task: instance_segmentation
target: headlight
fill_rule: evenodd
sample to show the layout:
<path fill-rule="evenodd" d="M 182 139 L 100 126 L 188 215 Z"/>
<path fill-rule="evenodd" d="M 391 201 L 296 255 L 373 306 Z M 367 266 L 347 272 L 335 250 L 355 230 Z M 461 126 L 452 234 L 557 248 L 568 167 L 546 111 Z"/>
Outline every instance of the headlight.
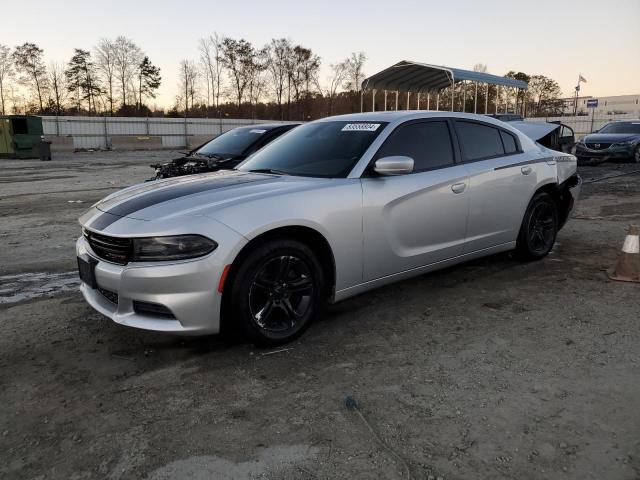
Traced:
<path fill-rule="evenodd" d="M 199 235 L 180 235 L 176 236 L 137 238 L 133 238 L 133 250 L 132 261 L 157 261 L 180 260 L 200 257 L 208 254 L 217 248 L 218 244 L 214 241 Z"/>
<path fill-rule="evenodd" d="M 621 146 L 628 146 L 632 145 L 637 141 L 635 140 L 629 140 L 627 141 L 621 142 L 617 142 L 616 145 Z"/>

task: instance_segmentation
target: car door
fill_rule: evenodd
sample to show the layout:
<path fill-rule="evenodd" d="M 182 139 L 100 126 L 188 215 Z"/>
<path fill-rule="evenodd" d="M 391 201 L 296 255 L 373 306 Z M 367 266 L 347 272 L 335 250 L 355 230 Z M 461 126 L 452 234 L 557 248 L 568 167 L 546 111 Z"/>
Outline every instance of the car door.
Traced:
<path fill-rule="evenodd" d="M 457 163 L 458 151 L 451 134 L 452 123 L 445 119 L 432 119 L 407 122 L 396 128 L 387 139 L 373 158 L 372 163 L 379 158 L 398 155 L 411 157 L 414 161 L 414 173 L 397 176 L 382 176 L 372 173 L 372 164 L 362 177 L 363 201 L 364 267 L 364 280 L 368 281 L 441 261 L 462 254 L 468 210 L 468 176 L 464 165 Z"/>
<path fill-rule="evenodd" d="M 493 125 L 471 120 L 455 120 L 456 135 L 459 141 L 462 158 L 468 171 L 469 179 L 469 217 L 464 252 L 469 253 L 515 241 L 517 237 L 525 209 L 534 192 L 537 182 L 538 175 L 535 158 L 529 153 L 523 153 L 516 135 Z"/>

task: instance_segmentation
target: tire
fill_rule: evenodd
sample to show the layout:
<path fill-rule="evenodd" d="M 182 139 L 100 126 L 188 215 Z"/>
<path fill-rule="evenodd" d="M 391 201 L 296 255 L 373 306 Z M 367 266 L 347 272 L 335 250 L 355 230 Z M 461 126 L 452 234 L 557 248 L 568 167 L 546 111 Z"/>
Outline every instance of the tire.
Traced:
<path fill-rule="evenodd" d="M 315 315 L 322 297 L 323 285 L 322 269 L 315 255 L 309 247 L 298 241 L 282 239 L 274 239 L 256 248 L 242 261 L 234 281 L 231 298 L 232 314 L 246 336 L 257 346 L 265 347 L 285 344 L 300 336 L 309 326 Z"/>
<path fill-rule="evenodd" d="M 555 242 L 558 229 L 558 216 L 557 205 L 552 196 L 545 192 L 541 192 L 534 195 L 527 208 L 520 229 L 516 244 L 516 253 L 522 260 L 537 260 L 545 257 L 551 250 Z"/>
<path fill-rule="evenodd" d="M 640 163 L 640 143 L 636 148 L 633 155 L 632 160 L 636 163 Z"/>

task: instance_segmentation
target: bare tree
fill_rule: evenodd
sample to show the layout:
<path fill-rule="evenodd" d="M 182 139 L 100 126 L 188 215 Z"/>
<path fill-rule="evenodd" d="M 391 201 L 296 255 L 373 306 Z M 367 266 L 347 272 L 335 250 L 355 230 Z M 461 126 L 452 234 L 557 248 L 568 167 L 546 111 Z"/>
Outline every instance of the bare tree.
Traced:
<path fill-rule="evenodd" d="M 222 72 L 222 65 L 220 47 L 220 40 L 217 33 L 213 35 L 205 38 L 201 38 L 199 42 L 200 60 L 207 84 L 207 105 L 210 105 L 209 101 L 218 108 L 219 102 L 220 91 Z"/>
<path fill-rule="evenodd" d="M 116 69 L 117 68 L 116 57 L 116 43 L 103 37 L 93 51 L 96 58 L 96 65 L 102 81 L 106 89 L 106 94 L 109 105 L 109 111 L 111 115 L 113 115 L 114 109 L 115 93 L 114 93 Z"/>
<path fill-rule="evenodd" d="M 5 101 L 7 85 L 8 80 L 13 77 L 14 70 L 13 69 L 13 61 L 10 52 L 10 47 L 0 44 L 0 111 L 2 115 L 5 115 Z"/>
<path fill-rule="evenodd" d="M 473 71 L 477 72 L 486 73 L 487 73 L 488 69 L 487 65 L 482 63 L 476 63 L 473 67 Z"/>
<path fill-rule="evenodd" d="M 64 104 L 66 100 L 68 91 L 64 66 L 51 61 L 48 72 L 50 89 L 50 103 L 53 105 L 56 115 L 60 115 Z"/>
<path fill-rule="evenodd" d="M 132 85 L 134 85 L 133 80 L 140 64 L 143 56 L 141 49 L 131 40 L 123 36 L 118 36 L 114 42 L 115 56 L 114 60 L 115 72 L 115 78 L 119 84 L 122 101 L 122 107 L 126 107 L 127 103 L 127 95 L 131 90 Z"/>
<path fill-rule="evenodd" d="M 12 106 L 11 111 L 15 114 L 24 113 L 27 109 L 27 100 L 21 89 L 17 85 L 13 83 L 9 83 L 7 90 L 7 97 Z"/>
<path fill-rule="evenodd" d="M 328 102 L 327 115 L 330 116 L 333 114 L 333 104 L 338 90 L 345 82 L 348 70 L 347 60 L 342 62 L 330 65 L 330 74 L 327 78 L 326 88 L 322 86 L 317 75 L 315 75 L 313 80 L 318 90 L 327 98 Z"/>
<path fill-rule="evenodd" d="M 344 86 L 347 90 L 359 92 L 361 88 L 361 84 L 365 77 L 363 70 L 364 63 L 366 62 L 367 58 L 364 52 L 353 52 L 350 57 L 346 60 L 347 72 Z"/>
<path fill-rule="evenodd" d="M 279 39 L 272 39 L 270 43 L 266 48 L 266 52 L 267 58 L 266 63 L 271 83 L 271 87 L 278 107 L 280 119 L 284 119 L 283 102 L 283 97 L 288 76 L 288 68 L 289 60 L 293 48 L 289 39 L 281 38 Z"/>
<path fill-rule="evenodd" d="M 180 88 L 182 99 L 184 103 L 184 116 L 187 117 L 189 110 L 189 100 L 191 100 L 191 107 L 193 107 L 196 94 L 197 94 L 198 68 L 193 60 L 182 60 L 180 63 L 180 82 L 179 86 Z"/>
<path fill-rule="evenodd" d="M 267 53 L 266 47 L 258 51 L 254 51 L 247 70 L 249 78 L 248 83 L 248 95 L 250 106 L 257 106 L 257 104 L 264 93 L 266 85 L 264 73 L 267 68 Z M 253 117 L 255 118 L 256 109 L 253 107 Z"/>
<path fill-rule="evenodd" d="M 37 94 L 39 106 L 39 111 L 43 112 L 43 100 L 47 85 L 46 69 L 43 60 L 43 50 L 33 43 L 26 42 L 22 45 L 15 48 L 12 57 L 14 63 L 17 70 L 23 75 L 21 78 L 22 83 L 33 86 Z"/>

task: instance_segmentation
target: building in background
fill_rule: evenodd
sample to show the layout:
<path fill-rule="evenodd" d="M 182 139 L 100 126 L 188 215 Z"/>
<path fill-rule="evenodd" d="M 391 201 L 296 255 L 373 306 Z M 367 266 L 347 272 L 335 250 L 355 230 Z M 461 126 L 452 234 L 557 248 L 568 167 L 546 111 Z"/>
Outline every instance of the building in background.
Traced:
<path fill-rule="evenodd" d="M 636 118 L 640 118 L 640 94 L 635 95 L 626 95 L 599 97 L 587 96 L 578 96 L 577 115 L 590 115 L 592 109 L 587 108 L 587 100 L 592 99 L 598 99 L 598 107 L 594 109 L 594 116 L 628 115 Z M 573 116 L 575 97 L 561 99 L 564 103 L 563 114 Z"/>

